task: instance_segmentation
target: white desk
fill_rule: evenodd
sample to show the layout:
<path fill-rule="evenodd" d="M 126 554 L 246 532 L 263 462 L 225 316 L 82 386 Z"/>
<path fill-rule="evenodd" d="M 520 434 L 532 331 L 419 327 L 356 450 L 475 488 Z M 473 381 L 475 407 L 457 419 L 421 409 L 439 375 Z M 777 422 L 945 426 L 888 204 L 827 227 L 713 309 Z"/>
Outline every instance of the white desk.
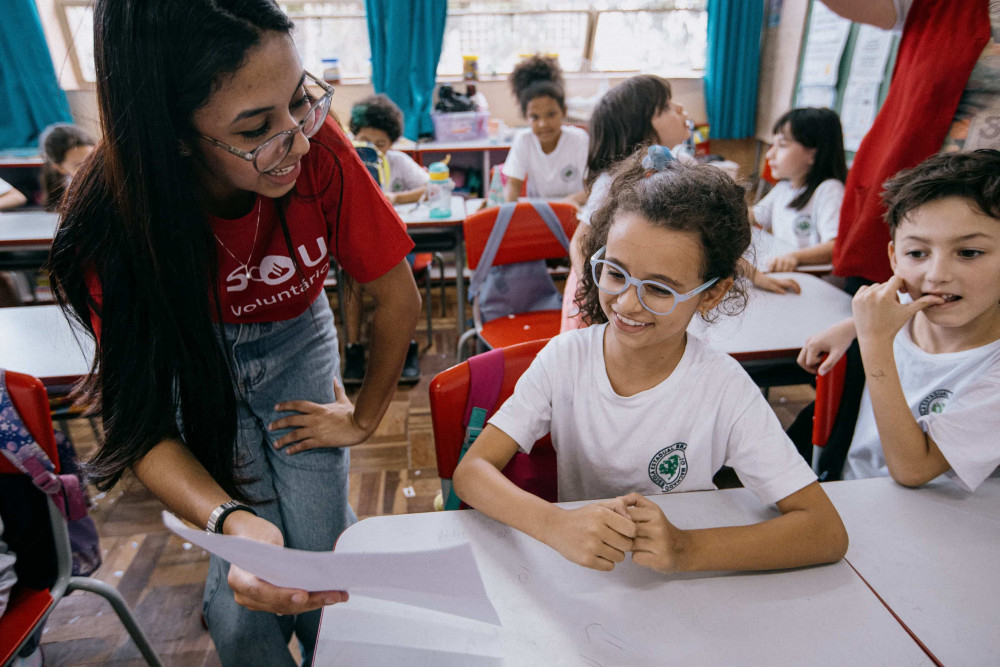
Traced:
<path fill-rule="evenodd" d="M 779 359 L 794 359 L 808 337 L 846 318 L 851 316 L 851 297 L 847 293 L 812 275 L 796 273 L 774 275 L 794 278 L 802 288 L 801 294 L 778 294 L 751 288 L 746 309 L 736 316 L 720 315 L 716 322 L 707 325 L 698 315 L 693 318 L 688 330 L 710 342 L 715 347 L 730 354 L 742 362 Z"/>
<path fill-rule="evenodd" d="M 26 306 L 0 309 L 0 367 L 14 371 L 30 374 L 40 379 L 46 386 L 54 389 L 65 388 L 89 373 L 91 360 L 94 353 L 93 342 L 81 332 L 76 334 L 58 306 Z"/>
<path fill-rule="evenodd" d="M 918 489 L 907 489 L 886 478 L 827 483 L 823 486 L 842 516 L 851 540 L 847 560 L 927 649 L 944 665 L 995 665 L 1000 663 L 1000 489 L 1000 479 L 989 479 L 972 495 L 947 485 L 934 484 Z"/>
<path fill-rule="evenodd" d="M 788 253 L 798 249 L 791 244 L 777 238 L 773 234 L 754 227 L 752 239 L 753 264 L 762 270 L 766 270 L 767 262 L 770 258 Z M 833 269 L 832 263 L 825 264 L 801 265 L 796 269 L 797 272 L 808 273 L 815 275 L 825 275 L 831 273 Z"/>
<path fill-rule="evenodd" d="M 9 211 L 0 213 L 0 248 L 32 249 L 47 248 L 51 246 L 58 225 L 59 219 L 57 214 L 44 211 Z"/>
<path fill-rule="evenodd" d="M 502 628 L 470 621 L 454 639 L 446 638 L 447 630 L 412 608 L 397 611 L 393 621 L 386 621 L 385 606 L 359 596 L 324 610 L 314 665 L 348 664 L 463 665 L 500 664 L 496 658 L 466 654 L 493 643 L 507 665 L 840 665 L 861 662 L 868 664 L 928 664 L 925 654 L 846 563 L 761 574 L 662 575 L 626 561 L 609 574 L 585 569 L 568 561 L 548 547 L 473 510 L 370 518 L 350 527 L 339 539 L 337 551 L 391 551 L 405 548 L 444 546 L 467 540 L 472 544 L 487 592 L 501 619 Z M 679 527 L 702 527 L 750 523 L 776 515 L 776 508 L 762 506 L 748 490 L 671 494 L 653 498 Z M 384 645 L 392 640 L 410 644 L 401 648 Z"/>
<path fill-rule="evenodd" d="M 464 332 L 466 313 L 464 276 L 465 256 L 463 223 L 466 217 L 465 199 L 458 196 L 451 196 L 451 215 L 445 218 L 435 218 L 430 216 L 430 207 L 425 202 L 396 205 L 395 209 L 406 226 L 409 234 L 416 244 L 415 251 L 432 252 L 442 250 L 452 250 L 455 256 L 457 311 L 457 326 L 459 335 Z"/>

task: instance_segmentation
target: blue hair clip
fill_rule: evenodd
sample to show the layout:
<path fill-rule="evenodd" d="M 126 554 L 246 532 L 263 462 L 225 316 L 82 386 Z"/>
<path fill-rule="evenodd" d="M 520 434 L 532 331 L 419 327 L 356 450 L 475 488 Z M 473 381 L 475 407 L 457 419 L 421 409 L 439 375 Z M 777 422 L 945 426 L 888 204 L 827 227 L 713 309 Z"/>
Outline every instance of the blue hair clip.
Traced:
<path fill-rule="evenodd" d="M 648 147 L 646 155 L 642 158 L 641 165 L 646 171 L 662 171 L 670 163 L 676 161 L 676 158 L 670 150 L 670 149 L 661 145 L 655 144 Z"/>

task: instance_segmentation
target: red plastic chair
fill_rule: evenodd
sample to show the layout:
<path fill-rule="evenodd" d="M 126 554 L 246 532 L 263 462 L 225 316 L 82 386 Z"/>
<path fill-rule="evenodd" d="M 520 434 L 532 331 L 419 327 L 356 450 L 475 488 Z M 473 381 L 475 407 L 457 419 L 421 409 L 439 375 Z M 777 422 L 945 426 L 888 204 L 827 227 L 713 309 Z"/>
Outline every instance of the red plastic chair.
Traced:
<path fill-rule="evenodd" d="M 816 447 L 825 447 L 828 441 L 839 409 L 844 387 L 847 368 L 847 355 L 843 355 L 838 361 L 833 368 L 824 375 L 817 375 L 816 380 L 816 394 L 813 420 L 812 441 Z"/>
<path fill-rule="evenodd" d="M 45 620 L 62 597 L 76 590 L 87 590 L 98 594 L 109 601 L 149 665 L 161 665 L 159 658 L 133 616 L 121 594 L 114 588 L 96 579 L 71 575 L 72 559 L 66 520 L 51 500 L 47 499 L 49 520 L 53 534 L 57 559 L 57 574 L 55 583 L 48 589 L 38 590 L 16 585 L 12 591 L 7 610 L 0 620 L 0 664 L 6 664 Z M 38 379 L 28 375 L 6 371 L 7 388 L 12 402 L 24 424 L 55 466 L 55 473 L 59 474 L 59 463 L 46 390 Z M 0 456 L 0 477 L 7 475 L 24 476 L 4 456 Z"/>
<path fill-rule="evenodd" d="M 518 313 L 483 323 L 477 299 L 473 304 L 474 329 L 467 331 L 460 337 L 457 348 L 457 359 L 464 359 L 463 349 L 467 341 L 476 337 L 490 349 L 510 346 L 527 341 L 551 338 L 560 332 L 561 313 L 559 309 Z M 568 258 L 568 252 L 553 235 L 529 202 L 520 202 L 517 206 L 493 262 L 494 266 L 539 260 Z M 471 271 L 476 269 L 499 212 L 498 206 L 478 211 L 465 219 L 463 223 L 467 264 Z M 572 237 L 578 222 L 576 207 L 566 202 L 549 202 L 568 238 Z"/>
<path fill-rule="evenodd" d="M 451 482 L 465 437 L 465 431 L 462 423 L 469 394 L 470 377 L 469 362 L 465 361 L 436 375 L 430 385 L 430 405 L 438 471 L 445 497 L 450 493 Z M 496 405 L 497 409 L 512 394 L 517 381 L 549 339 L 541 339 L 527 342 L 503 349 L 504 357 L 504 373 Z M 536 479 L 545 480 L 539 488 L 527 489 L 552 502 L 558 498 L 555 477 L 556 456 L 550 438 L 547 434 L 535 444 L 528 459 L 537 470 Z M 510 463 L 504 471 L 510 477 L 511 469 Z"/>

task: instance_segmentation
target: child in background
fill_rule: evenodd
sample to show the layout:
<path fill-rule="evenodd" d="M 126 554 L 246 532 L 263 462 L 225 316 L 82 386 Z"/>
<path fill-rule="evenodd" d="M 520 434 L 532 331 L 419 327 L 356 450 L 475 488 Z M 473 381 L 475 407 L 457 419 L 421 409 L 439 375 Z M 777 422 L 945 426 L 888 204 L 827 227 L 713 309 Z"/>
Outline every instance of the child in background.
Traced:
<path fill-rule="evenodd" d="M 586 196 L 583 186 L 583 175 L 587 161 L 588 139 L 585 130 L 569 125 L 562 125 L 566 115 L 565 94 L 561 68 L 554 58 L 537 55 L 521 60 L 510 75 L 510 83 L 523 115 L 530 125 L 530 129 L 523 131 L 516 136 L 503 166 L 503 174 L 508 178 L 503 193 L 506 201 L 516 201 L 527 178 L 527 196 L 549 199 L 567 199 L 579 206 L 584 203 Z"/>
<path fill-rule="evenodd" d="M 890 475 L 900 484 L 917 487 L 945 473 L 970 493 L 1000 466 L 1000 449 L 996 445 L 1000 424 L 1000 151 L 983 149 L 968 153 L 941 153 L 886 182 L 884 196 L 890 233 L 889 258 L 895 276 L 885 283 L 861 287 L 852 301 L 853 317 L 809 339 L 799 356 L 799 364 L 811 372 L 827 373 L 857 336 L 866 380 L 855 428 L 842 478 L 848 479 Z"/>
<path fill-rule="evenodd" d="M 610 570 L 630 552 L 635 563 L 660 571 L 772 569 L 835 561 L 846 552 L 847 535 L 836 511 L 789 440 L 759 390 L 735 360 L 685 332 L 696 312 L 706 319 L 723 300 L 741 301 L 745 296 L 736 280 L 739 259 L 750 243 L 750 229 L 743 189 L 716 167 L 671 164 L 647 177 L 636 155 L 623 162 L 612 183 L 605 206 L 597 211 L 586 246 L 591 268 L 583 280 L 585 318 L 594 325 L 552 338 L 520 379 L 511 398 L 500 408 L 463 458 L 454 475 L 455 490 L 469 505 L 550 545 L 569 560 L 594 569 Z M 763 503 L 777 503 L 782 516 L 755 525 L 680 531 L 645 494 L 713 489 L 712 476 L 724 465 L 730 465 Z M 557 452 L 559 500 L 616 499 L 564 510 L 516 487 L 500 472 L 518 450 L 529 451 L 535 440 L 548 433 Z"/>
<path fill-rule="evenodd" d="M 7 182 L 0 178 L 0 210 L 5 210 L 19 207 L 27 204 L 27 197 L 22 193 Z"/>
<path fill-rule="evenodd" d="M 425 193 L 429 179 L 428 173 L 408 155 L 390 148 L 402 136 L 403 120 L 402 110 L 385 94 L 378 94 L 361 101 L 352 108 L 349 128 L 356 140 L 369 142 L 387 159 L 389 167 L 389 181 L 381 186 L 391 204 L 417 203 Z M 363 382 L 367 365 L 364 347 L 361 343 L 362 296 L 358 285 L 350 284 L 342 291 L 345 317 L 345 353 L 343 379 L 345 386 L 358 386 Z M 417 382 L 420 378 L 419 347 L 416 341 L 412 339 L 400 379 L 405 382 Z M 413 262 L 411 254 L 407 261 Z"/>
<path fill-rule="evenodd" d="M 628 79 L 610 90 L 599 100 L 592 113 L 590 121 L 590 136 L 585 183 L 587 200 L 579 215 L 580 222 L 571 241 L 572 272 L 567 278 L 563 300 L 561 332 L 583 326 L 579 305 L 575 302 L 579 280 L 588 267 L 581 248 L 590 229 L 590 220 L 594 212 L 603 205 L 610 185 L 612 168 L 620 161 L 633 153 L 642 146 L 657 144 L 672 148 L 688 139 L 687 117 L 683 106 L 672 100 L 672 91 L 669 82 L 660 77 L 652 75 L 640 75 Z M 774 278 L 753 270 L 754 284 L 765 289 L 781 292 L 790 287 L 790 281 Z"/>
<path fill-rule="evenodd" d="M 44 161 L 41 173 L 41 184 L 45 199 L 43 203 L 46 210 L 53 211 L 57 209 L 69 184 L 93 150 L 96 142 L 84 130 L 72 124 L 53 124 L 45 129 L 39 139 L 39 148 Z"/>
<path fill-rule="evenodd" d="M 753 208 L 753 216 L 756 223 L 787 243 L 798 249 L 770 259 L 765 270 L 778 272 L 793 271 L 802 264 L 823 264 L 831 262 L 834 242 L 837 232 L 847 170 L 840 119 L 834 111 L 824 108 L 798 108 L 785 113 L 773 126 L 774 142 L 766 154 L 773 176 L 780 180 L 762 201 Z"/>
<path fill-rule="evenodd" d="M 402 111 L 390 98 L 383 94 L 378 94 L 361 101 L 352 108 L 349 128 L 356 140 L 369 142 L 388 159 L 390 179 L 383 189 L 391 204 L 399 204 L 417 202 L 424 195 L 429 179 L 427 172 L 408 155 L 390 148 L 401 136 L 404 121 Z"/>

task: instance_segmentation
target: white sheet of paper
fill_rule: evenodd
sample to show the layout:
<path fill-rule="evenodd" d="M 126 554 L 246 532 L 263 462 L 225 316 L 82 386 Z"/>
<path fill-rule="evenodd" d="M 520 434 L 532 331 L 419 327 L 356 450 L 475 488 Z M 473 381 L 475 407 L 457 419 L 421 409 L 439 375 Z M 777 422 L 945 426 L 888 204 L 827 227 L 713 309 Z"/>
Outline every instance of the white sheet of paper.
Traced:
<path fill-rule="evenodd" d="M 302 551 L 233 536 L 220 535 L 189 528 L 173 515 L 163 511 L 164 525 L 179 536 L 274 585 L 311 591 L 344 590 L 350 593 L 421 607 L 497 625 L 501 623 L 488 597 L 471 547 L 468 542 L 450 547 L 389 553 L 347 553 Z"/>
<path fill-rule="evenodd" d="M 813 3 L 807 39 L 805 46 L 799 84 L 801 86 L 836 86 L 838 79 L 840 62 L 850 32 L 851 22 L 839 16 L 819 2 Z"/>
<path fill-rule="evenodd" d="M 460 667 L 491 667 L 502 665 L 502 628 L 423 609 L 397 605 L 356 595 L 348 604 L 331 606 L 323 611 L 323 626 L 337 630 L 320 635 L 316 656 L 323 656 L 319 664 L 354 665 L 393 665 Z"/>
<path fill-rule="evenodd" d="M 858 32 L 857 39 L 854 49 L 849 76 L 849 81 L 879 83 L 883 80 L 890 53 L 893 40 L 893 33 L 868 25 L 861 25 Z"/>
<path fill-rule="evenodd" d="M 796 106 L 803 107 L 833 108 L 836 96 L 836 90 L 831 86 L 822 86 L 815 85 L 811 86 L 800 86 L 796 98 Z"/>
<path fill-rule="evenodd" d="M 871 127 L 877 114 L 879 84 L 851 79 L 845 89 L 841 113 L 845 149 L 851 151 L 857 151 L 861 142 Z"/>

